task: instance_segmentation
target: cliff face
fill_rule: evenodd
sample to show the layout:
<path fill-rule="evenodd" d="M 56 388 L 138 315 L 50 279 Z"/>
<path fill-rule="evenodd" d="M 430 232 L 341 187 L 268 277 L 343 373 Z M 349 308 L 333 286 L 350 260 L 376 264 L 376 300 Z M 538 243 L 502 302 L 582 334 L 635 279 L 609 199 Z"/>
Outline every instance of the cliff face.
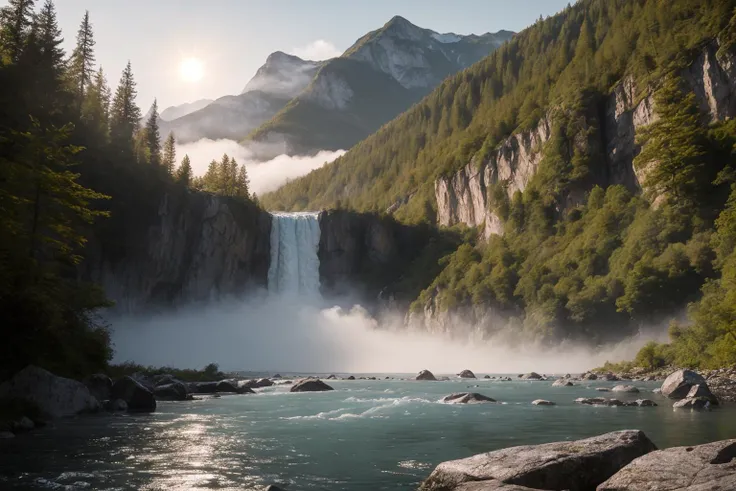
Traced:
<path fill-rule="evenodd" d="M 151 201 L 156 208 L 145 210 L 145 223 L 130 215 L 119 217 L 111 226 L 115 233 L 99 229 L 90 242 L 84 267 L 85 275 L 103 287 L 108 297 L 116 303 L 115 310 L 122 312 L 139 312 L 151 309 L 230 296 L 238 296 L 257 288 L 266 286 L 269 260 L 270 215 L 251 204 L 205 193 L 172 190 Z"/>
<path fill-rule="evenodd" d="M 547 115 L 533 130 L 513 135 L 507 139 L 483 162 L 473 161 L 451 176 L 438 179 L 435 183 L 435 195 L 438 212 L 438 221 L 441 226 L 450 226 L 460 223 L 473 227 L 483 225 L 485 237 L 503 232 L 501 220 L 489 210 L 488 189 L 494 183 L 505 182 L 510 197 L 517 191 L 523 191 L 540 164 L 544 145 L 551 136 L 551 116 Z M 640 150 L 635 141 L 638 128 L 649 124 L 657 118 L 649 88 L 637 87 L 632 79 L 628 78 L 621 81 L 603 102 L 600 136 L 606 162 L 602 185 L 621 184 L 632 190 L 640 190 L 642 177 L 634 170 L 633 160 Z M 721 57 L 717 56 L 719 44 L 715 42 L 707 46 L 682 75 L 696 95 L 704 115 L 714 122 L 736 116 L 736 59 L 731 55 Z"/>

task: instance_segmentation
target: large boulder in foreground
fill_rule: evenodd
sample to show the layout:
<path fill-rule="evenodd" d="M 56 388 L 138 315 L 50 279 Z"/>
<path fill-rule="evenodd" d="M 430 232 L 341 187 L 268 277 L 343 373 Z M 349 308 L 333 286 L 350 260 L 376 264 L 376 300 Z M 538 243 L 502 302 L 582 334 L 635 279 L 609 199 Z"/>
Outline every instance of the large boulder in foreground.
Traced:
<path fill-rule="evenodd" d="M 690 370 L 682 369 L 674 372 L 665 379 L 661 387 L 661 394 L 672 399 L 683 399 L 687 397 L 692 387 L 696 385 L 707 387 L 706 380 L 699 374 Z"/>
<path fill-rule="evenodd" d="M 476 377 L 474 373 L 470 370 L 466 369 L 462 371 L 457 375 L 461 378 L 475 379 Z"/>
<path fill-rule="evenodd" d="M 333 388 L 321 380 L 317 379 L 304 379 L 297 382 L 290 388 L 290 392 L 305 392 L 326 391 L 330 391 L 334 390 Z"/>
<path fill-rule="evenodd" d="M 692 447 L 676 447 L 653 452 L 636 459 L 598 487 L 597 491 L 695 491 L 736 490 L 736 438 Z"/>
<path fill-rule="evenodd" d="M 416 376 L 416 380 L 435 381 L 437 380 L 433 374 L 433 373 L 428 370 L 424 370 L 420 371 L 418 375 Z"/>
<path fill-rule="evenodd" d="M 655 446 L 640 430 L 623 430 L 582 440 L 513 447 L 439 464 L 419 489 L 425 491 L 476 490 L 495 488 L 467 487 L 463 483 L 492 481 L 512 485 L 523 486 L 539 490 L 558 490 L 585 491 L 594 489 L 636 458 L 655 450 Z"/>
<path fill-rule="evenodd" d="M 112 389 L 111 399 L 120 399 L 126 402 L 129 412 L 152 412 L 156 410 L 156 401 L 153 393 L 134 378 L 127 376 L 115 382 Z"/>
<path fill-rule="evenodd" d="M 99 403 L 84 384 L 75 380 L 57 376 L 39 367 L 29 365 L 0 386 L 0 399 L 20 399 L 35 404 L 45 418 L 55 418 L 71 416 L 81 413 L 99 410 Z"/>
<path fill-rule="evenodd" d="M 445 403 L 456 404 L 467 404 L 489 402 L 496 402 L 496 400 L 478 393 L 454 393 L 444 397 L 441 401 Z"/>

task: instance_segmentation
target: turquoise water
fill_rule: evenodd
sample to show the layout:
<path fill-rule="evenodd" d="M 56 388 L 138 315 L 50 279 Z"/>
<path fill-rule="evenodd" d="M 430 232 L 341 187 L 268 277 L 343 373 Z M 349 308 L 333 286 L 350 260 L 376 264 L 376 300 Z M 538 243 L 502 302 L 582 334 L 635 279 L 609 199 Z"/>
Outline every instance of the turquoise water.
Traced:
<path fill-rule="evenodd" d="M 496 382 L 489 380 L 425 382 L 394 380 L 360 381 L 328 381 L 336 391 L 319 393 L 288 393 L 288 385 L 261 389 L 257 395 L 226 396 L 196 401 L 159 403 L 158 411 L 149 415 L 98 415 L 67 420 L 11 440 L 0 440 L 0 489 L 218 490 L 257 489 L 266 484 L 279 484 L 290 490 L 412 490 L 440 462 L 509 446 L 581 438 L 619 429 L 640 428 L 660 447 L 695 444 L 736 437 L 736 409 L 728 405 L 707 413 L 673 410 L 669 401 L 651 392 L 658 383 L 633 383 L 643 391 L 640 395 L 596 392 L 595 387 L 616 385 L 608 382 L 586 382 L 574 387 L 552 387 L 550 382 Z M 573 403 L 575 398 L 601 396 L 623 399 L 650 398 L 661 405 L 655 408 L 582 406 Z M 461 391 L 476 391 L 499 400 L 503 404 L 449 405 L 438 402 L 444 395 Z M 557 402 L 555 407 L 533 406 L 529 403 L 539 397 Z"/>

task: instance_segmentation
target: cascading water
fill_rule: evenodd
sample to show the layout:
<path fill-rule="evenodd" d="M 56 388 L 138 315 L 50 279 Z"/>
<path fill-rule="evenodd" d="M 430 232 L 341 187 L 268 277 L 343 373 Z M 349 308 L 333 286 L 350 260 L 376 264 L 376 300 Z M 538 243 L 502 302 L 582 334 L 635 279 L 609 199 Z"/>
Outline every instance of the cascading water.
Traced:
<path fill-rule="evenodd" d="M 273 213 L 270 239 L 271 253 L 271 259 L 268 277 L 268 288 L 270 292 L 282 294 L 284 293 L 318 297 L 320 293 L 319 260 L 318 253 L 320 238 L 319 213 L 309 212 L 300 213 Z"/>

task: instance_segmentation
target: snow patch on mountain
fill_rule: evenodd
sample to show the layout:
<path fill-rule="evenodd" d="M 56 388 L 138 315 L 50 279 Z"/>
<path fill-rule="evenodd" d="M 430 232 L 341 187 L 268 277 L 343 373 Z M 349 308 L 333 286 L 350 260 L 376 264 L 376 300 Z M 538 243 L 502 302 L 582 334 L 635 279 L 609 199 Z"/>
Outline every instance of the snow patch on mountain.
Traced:
<path fill-rule="evenodd" d="M 434 33 L 430 36 L 437 41 L 444 44 L 456 43 L 462 40 L 462 37 L 457 35 L 453 33 L 448 33 L 442 34 L 438 33 Z"/>

